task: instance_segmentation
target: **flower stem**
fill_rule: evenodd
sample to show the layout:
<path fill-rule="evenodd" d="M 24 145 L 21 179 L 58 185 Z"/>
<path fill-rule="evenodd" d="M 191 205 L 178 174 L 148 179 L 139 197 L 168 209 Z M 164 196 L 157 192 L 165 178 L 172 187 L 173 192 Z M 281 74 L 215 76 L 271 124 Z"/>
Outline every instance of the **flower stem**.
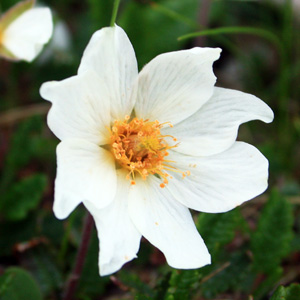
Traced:
<path fill-rule="evenodd" d="M 81 243 L 77 254 L 76 261 L 74 268 L 71 274 L 67 283 L 65 291 L 64 290 L 63 300 L 73 300 L 74 298 L 74 294 L 76 290 L 80 277 L 83 267 L 85 259 L 87 253 L 92 232 L 94 223 L 93 219 L 90 213 L 88 211 L 84 221 L 84 227 L 83 229 Z"/>
<path fill-rule="evenodd" d="M 113 27 L 115 23 L 116 19 L 119 6 L 120 2 L 120 0 L 114 0 L 114 2 L 112 16 L 110 24 L 111 27 Z"/>

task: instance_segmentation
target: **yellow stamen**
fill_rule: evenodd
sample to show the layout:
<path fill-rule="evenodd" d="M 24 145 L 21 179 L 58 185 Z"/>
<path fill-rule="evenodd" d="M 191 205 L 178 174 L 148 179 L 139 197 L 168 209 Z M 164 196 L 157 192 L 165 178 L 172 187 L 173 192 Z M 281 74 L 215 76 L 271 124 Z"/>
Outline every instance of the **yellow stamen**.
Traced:
<path fill-rule="evenodd" d="M 174 162 L 164 158 L 169 155 L 168 150 L 177 147 L 177 145 L 169 145 L 165 138 L 169 138 L 173 141 L 177 141 L 177 139 L 170 135 L 162 135 L 160 131 L 163 126 L 166 125 L 173 126 L 170 122 L 160 123 L 156 119 L 154 122 L 146 120 L 135 118 L 130 121 L 130 118 L 127 114 L 124 121 L 115 120 L 110 132 L 110 139 L 111 150 L 120 166 L 128 170 L 129 172 L 126 177 L 126 179 L 131 179 L 131 184 L 136 185 L 135 177 L 138 173 L 144 181 L 150 175 L 157 175 L 164 181 L 159 185 L 163 189 L 168 182 L 168 177 L 172 178 L 166 171 L 180 172 L 183 177 L 190 174 L 187 172 L 183 172 L 169 164 Z"/>

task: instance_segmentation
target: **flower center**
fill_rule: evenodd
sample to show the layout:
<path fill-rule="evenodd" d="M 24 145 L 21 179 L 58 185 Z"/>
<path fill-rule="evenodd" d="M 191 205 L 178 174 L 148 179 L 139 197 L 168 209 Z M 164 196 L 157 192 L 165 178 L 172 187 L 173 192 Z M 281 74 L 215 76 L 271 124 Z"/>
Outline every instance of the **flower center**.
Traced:
<path fill-rule="evenodd" d="M 166 140 L 166 138 L 177 141 L 173 136 L 167 135 L 162 135 L 160 131 L 163 126 L 166 125 L 173 127 L 169 122 L 163 123 L 159 123 L 157 120 L 153 122 L 152 121 L 134 118 L 130 121 L 130 117 L 126 116 L 124 121 L 115 121 L 110 131 L 111 134 L 110 139 L 111 150 L 114 155 L 116 160 L 120 166 L 128 170 L 129 172 L 126 178 L 131 180 L 131 184 L 135 185 L 135 177 L 138 173 L 144 180 L 150 175 L 155 175 L 161 178 L 163 182 L 159 186 L 163 188 L 168 182 L 168 177 L 173 178 L 165 171 L 173 171 L 182 173 L 184 177 L 189 174 L 186 172 L 179 171 L 171 165 L 172 161 L 166 159 L 169 149 L 177 147 L 177 144 L 171 146 Z"/>

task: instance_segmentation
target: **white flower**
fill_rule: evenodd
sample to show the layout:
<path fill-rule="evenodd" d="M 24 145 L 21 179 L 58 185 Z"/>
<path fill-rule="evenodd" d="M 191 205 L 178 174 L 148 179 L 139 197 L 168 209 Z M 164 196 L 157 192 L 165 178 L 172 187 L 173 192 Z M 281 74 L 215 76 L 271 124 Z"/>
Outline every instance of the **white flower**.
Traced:
<path fill-rule="evenodd" d="M 271 109 L 263 102 L 254 96 L 238 91 L 214 87 L 216 79 L 212 70 L 212 64 L 220 55 L 220 49 L 198 48 L 167 53 L 157 56 L 138 73 L 134 50 L 125 32 L 117 26 L 96 31 L 83 54 L 77 75 L 59 82 L 53 81 L 42 84 L 40 94 L 53 104 L 48 116 L 49 127 L 61 141 L 57 149 L 57 175 L 55 183 L 54 213 L 59 218 L 66 218 L 81 201 L 95 218 L 100 243 L 99 266 L 101 275 L 110 274 L 120 269 L 123 264 L 135 258 L 139 248 L 141 235 L 163 252 L 170 266 L 183 269 L 198 268 L 210 263 L 210 255 L 195 226 L 188 208 L 211 213 L 225 212 L 262 193 L 267 188 L 268 170 L 268 161 L 254 146 L 241 142 L 236 142 L 238 128 L 241 123 L 256 119 L 271 123 L 273 116 Z"/>
<path fill-rule="evenodd" d="M 50 59 L 54 59 L 58 63 L 65 64 L 69 64 L 72 60 L 72 54 L 71 49 L 72 43 L 70 30 L 68 28 L 65 22 L 61 20 L 57 20 L 54 27 L 53 32 L 52 38 L 47 47 L 39 57 L 38 63 L 43 64 L 49 62 Z"/>
<path fill-rule="evenodd" d="M 49 8 L 33 8 L 35 0 L 28 0 L 19 3 L 13 7 L 2 16 L 0 20 L 0 56 L 12 60 L 24 60 L 30 62 L 39 54 L 43 47 L 49 40 L 52 34 L 53 26 L 51 12 Z"/>

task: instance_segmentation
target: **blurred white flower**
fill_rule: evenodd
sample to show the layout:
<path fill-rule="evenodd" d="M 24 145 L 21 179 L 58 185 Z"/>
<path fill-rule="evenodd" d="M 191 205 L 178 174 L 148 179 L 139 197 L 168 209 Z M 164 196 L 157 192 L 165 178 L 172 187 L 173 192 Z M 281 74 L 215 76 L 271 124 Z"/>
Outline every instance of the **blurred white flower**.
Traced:
<path fill-rule="evenodd" d="M 61 21 L 60 21 L 56 23 L 55 29 L 53 35 L 53 48 L 57 49 L 61 51 L 68 51 L 71 45 L 71 39 L 69 30 L 65 22 Z"/>
<path fill-rule="evenodd" d="M 241 142 L 236 142 L 238 128 L 241 123 L 256 119 L 271 123 L 274 112 L 263 102 L 254 96 L 238 91 L 214 87 L 216 79 L 212 70 L 212 64 L 220 55 L 221 49 L 198 48 L 161 54 L 144 67 L 139 75 L 134 50 L 125 32 L 118 26 L 97 30 L 85 50 L 77 75 L 59 82 L 55 81 L 44 83 L 40 91 L 42 97 L 53 103 L 48 116 L 48 125 L 61 142 L 57 149 L 57 175 L 55 185 L 54 213 L 59 218 L 66 218 L 79 203 L 83 203 L 94 217 L 100 242 L 99 265 L 101 275 L 108 275 L 120 269 L 123 264 L 135 258 L 139 248 L 141 235 L 163 252 L 170 266 L 183 269 L 198 268 L 210 263 L 210 255 L 195 226 L 188 208 L 211 213 L 225 212 L 262 193 L 267 188 L 268 172 L 268 161 L 254 146 Z"/>
<path fill-rule="evenodd" d="M 292 0 L 291 2 L 293 10 L 294 10 L 294 13 L 299 15 L 300 9 L 300 0 Z M 273 0 L 275 4 L 276 3 L 282 5 L 287 5 L 288 1 L 284 0 Z M 269 1 L 269 2 L 271 1 L 267 0 L 265 1 Z"/>
<path fill-rule="evenodd" d="M 43 64 L 54 58 L 55 61 L 61 64 L 69 63 L 72 61 L 71 46 L 72 45 L 71 34 L 65 22 L 59 19 L 55 24 L 53 32 L 52 38 L 47 47 L 39 57 L 38 63 Z"/>
<path fill-rule="evenodd" d="M 39 54 L 43 47 L 49 40 L 52 34 L 53 26 L 51 12 L 49 8 L 33 8 L 35 1 L 33 0 L 28 0 L 19 3 L 13 7 L 2 16 L 0 20 L 0 56 L 12 60 L 24 60 L 30 62 Z"/>

